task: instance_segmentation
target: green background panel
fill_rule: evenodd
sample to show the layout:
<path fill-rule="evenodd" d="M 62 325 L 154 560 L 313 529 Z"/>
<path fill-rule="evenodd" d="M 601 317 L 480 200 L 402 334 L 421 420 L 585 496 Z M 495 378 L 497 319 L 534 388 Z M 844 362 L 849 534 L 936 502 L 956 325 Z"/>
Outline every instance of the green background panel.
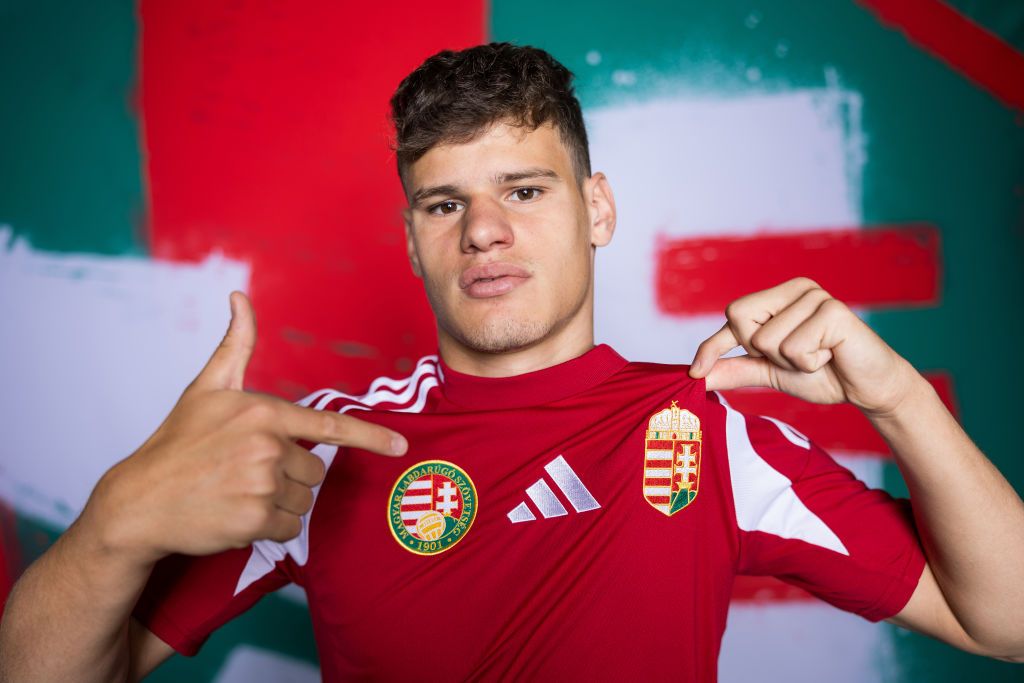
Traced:
<path fill-rule="evenodd" d="M 134 108 L 137 73 L 138 30 L 134 4 L 128 0 L 81 3 L 46 0 L 3 0 L 0 4 L 0 85 L 4 97 L 0 107 L 0 224 L 11 225 L 16 235 L 23 235 L 39 250 L 110 254 L 139 254 L 145 251 L 141 227 L 144 208 L 139 123 Z"/>

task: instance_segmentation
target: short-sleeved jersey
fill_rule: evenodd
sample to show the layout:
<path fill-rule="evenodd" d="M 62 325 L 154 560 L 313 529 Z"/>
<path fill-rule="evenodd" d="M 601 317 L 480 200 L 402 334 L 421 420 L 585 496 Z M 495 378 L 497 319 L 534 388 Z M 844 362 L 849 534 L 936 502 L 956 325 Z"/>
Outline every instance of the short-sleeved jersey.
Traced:
<path fill-rule="evenodd" d="M 734 577 L 739 574 L 773 575 L 875 622 L 899 612 L 916 587 L 924 562 L 908 502 L 868 488 L 802 434 L 777 419 L 742 414 L 687 373 L 689 366 L 631 363 L 603 344 L 566 363 L 520 376 L 497 379 L 461 375 L 428 356 L 406 380 L 378 379 L 361 398 L 330 391 L 316 392 L 302 402 L 315 408 L 351 413 L 402 432 L 411 446 L 401 459 L 323 445 L 309 445 L 329 466 L 300 536 L 286 543 L 256 542 L 252 547 L 199 558 L 172 556 L 158 563 L 134 616 L 179 652 L 192 655 L 214 629 L 289 581 L 306 588 L 324 681 L 355 680 L 714 680 Z"/>

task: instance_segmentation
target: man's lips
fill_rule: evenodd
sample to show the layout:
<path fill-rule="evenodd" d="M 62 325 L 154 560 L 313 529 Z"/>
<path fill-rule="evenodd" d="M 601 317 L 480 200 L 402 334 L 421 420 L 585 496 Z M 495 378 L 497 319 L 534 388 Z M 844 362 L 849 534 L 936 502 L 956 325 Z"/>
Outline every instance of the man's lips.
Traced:
<path fill-rule="evenodd" d="M 459 286 L 472 298 L 487 298 L 501 295 L 517 287 L 530 277 L 530 273 L 521 267 L 508 263 L 490 263 L 471 267 L 462 273 L 459 279 Z"/>

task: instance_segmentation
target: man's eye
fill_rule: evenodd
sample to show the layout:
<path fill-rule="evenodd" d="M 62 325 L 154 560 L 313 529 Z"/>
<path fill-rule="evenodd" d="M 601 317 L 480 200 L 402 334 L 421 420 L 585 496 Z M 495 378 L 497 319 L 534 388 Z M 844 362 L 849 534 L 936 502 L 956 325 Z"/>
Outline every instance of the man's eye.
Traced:
<path fill-rule="evenodd" d="M 459 210 L 460 204 L 457 202 L 449 200 L 450 201 L 444 201 L 429 208 L 428 212 L 435 215 L 448 215 Z"/>
<path fill-rule="evenodd" d="M 538 188 L 519 188 L 513 192 L 511 198 L 515 201 L 530 201 L 538 198 L 541 194 L 542 190 Z"/>

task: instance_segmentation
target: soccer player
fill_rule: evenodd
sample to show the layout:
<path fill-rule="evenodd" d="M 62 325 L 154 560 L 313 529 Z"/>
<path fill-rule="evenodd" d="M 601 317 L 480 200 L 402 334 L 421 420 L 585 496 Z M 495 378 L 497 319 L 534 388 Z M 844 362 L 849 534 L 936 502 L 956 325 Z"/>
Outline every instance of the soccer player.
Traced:
<path fill-rule="evenodd" d="M 615 206 L 608 179 L 590 170 L 586 134 L 568 71 L 540 49 L 493 44 L 434 55 L 403 81 L 392 100 L 409 258 L 436 315 L 439 355 L 423 358 L 408 379 L 379 379 L 359 398 L 324 389 L 295 404 L 243 391 L 245 368 L 256 341 L 254 314 L 244 294 L 231 295 L 232 321 L 223 342 L 152 438 L 103 476 L 78 520 L 21 578 L 8 604 L 0 637 L 4 681 L 139 679 L 175 651 L 192 655 L 212 631 L 288 581 L 302 585 L 308 595 L 324 679 L 714 680 L 733 578 L 740 574 L 776 575 L 870 621 L 889 620 L 974 653 L 1024 662 L 1024 503 L 956 423 L 925 380 L 847 308 L 812 281 L 800 277 L 732 302 L 722 329 L 700 345 L 691 366 L 628 362 L 606 345 L 595 346 L 593 331 L 594 255 L 614 236 Z M 801 433 L 777 419 L 742 414 L 717 391 L 743 386 L 773 387 L 812 402 L 856 404 L 890 445 L 912 493 L 909 502 L 867 488 Z M 748 356 L 719 359 L 740 344 Z"/>

